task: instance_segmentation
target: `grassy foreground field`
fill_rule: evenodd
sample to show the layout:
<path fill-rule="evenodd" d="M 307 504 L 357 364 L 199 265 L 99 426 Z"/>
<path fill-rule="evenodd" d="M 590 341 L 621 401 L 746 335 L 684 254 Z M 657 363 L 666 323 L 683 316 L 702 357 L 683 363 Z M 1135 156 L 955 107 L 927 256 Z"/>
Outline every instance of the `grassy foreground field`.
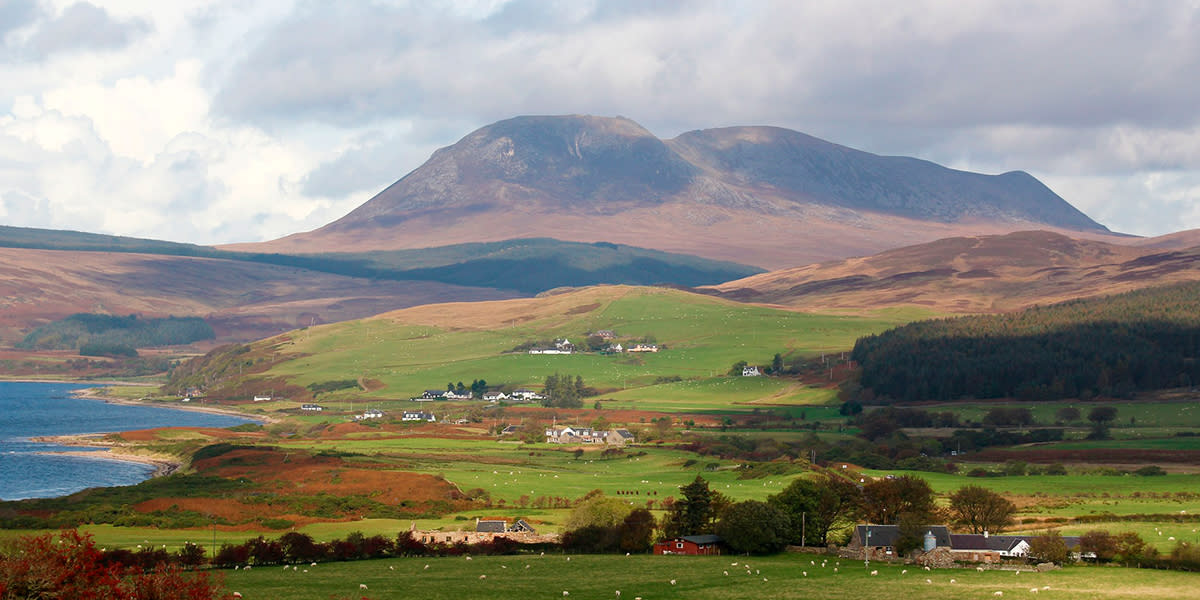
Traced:
<path fill-rule="evenodd" d="M 244 598 L 287 598 L 297 600 L 327 600 L 331 598 L 458 600 L 477 598 L 525 600 L 539 598 L 577 598 L 758 600 L 763 599 L 837 599 L 888 600 L 896 598 L 980 599 L 993 597 L 998 590 L 1004 597 L 1082 599 L 1195 599 L 1200 577 L 1186 573 L 1099 567 L 1073 567 L 1047 573 L 958 569 L 926 571 L 914 567 L 870 564 L 879 574 L 872 577 L 861 562 L 842 560 L 834 573 L 835 561 L 813 555 L 785 554 L 771 557 L 581 556 L 546 555 L 458 558 L 411 558 L 324 564 L 292 568 L 266 567 L 224 573 L 228 590 L 241 593 Z"/>

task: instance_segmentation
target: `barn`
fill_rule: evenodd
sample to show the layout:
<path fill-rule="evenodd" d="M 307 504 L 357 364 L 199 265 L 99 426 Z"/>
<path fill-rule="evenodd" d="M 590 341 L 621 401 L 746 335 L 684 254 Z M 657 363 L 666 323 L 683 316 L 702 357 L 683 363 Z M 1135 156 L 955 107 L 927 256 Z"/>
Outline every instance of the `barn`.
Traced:
<path fill-rule="evenodd" d="M 716 535 L 694 535 L 660 540 L 654 544 L 654 554 L 664 555 L 671 554 L 698 555 L 720 555 L 721 537 Z"/>

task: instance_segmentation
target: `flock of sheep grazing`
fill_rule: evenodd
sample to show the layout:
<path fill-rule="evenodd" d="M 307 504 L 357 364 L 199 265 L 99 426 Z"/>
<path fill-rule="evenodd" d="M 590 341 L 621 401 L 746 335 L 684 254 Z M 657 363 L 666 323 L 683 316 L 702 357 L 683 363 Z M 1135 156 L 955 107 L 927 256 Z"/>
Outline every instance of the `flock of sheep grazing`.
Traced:
<path fill-rule="evenodd" d="M 736 561 L 729 563 L 730 567 L 744 570 L 746 575 L 758 577 L 762 575 L 761 570 L 753 568 L 749 562 Z M 809 560 L 811 568 L 830 569 L 833 574 L 839 574 L 840 561 L 834 561 L 831 567 L 829 560 L 822 560 L 819 565 L 815 560 Z M 1048 585 L 1028 588 L 1028 593 L 1037 594 L 1041 591 L 1048 591 L 1052 588 Z M 299 571 L 299 567 L 291 565 L 284 565 L 283 570 Z M 995 597 L 1001 597 L 1005 594 L 1003 590 L 997 590 L 991 593 Z M 801 577 L 806 579 L 809 575 L 808 570 L 803 569 L 799 572 Z M 367 584 L 359 583 L 359 591 L 365 591 L 369 589 Z M 880 576 L 879 569 L 869 571 L 869 576 Z M 904 576 L 908 574 L 908 569 L 900 569 L 898 576 Z M 488 574 L 479 574 L 478 580 L 488 580 Z M 614 596 L 619 600 L 623 593 L 619 590 L 615 590 Z M 672 586 L 676 586 L 679 582 L 675 579 L 671 579 L 667 582 Z M 242 594 L 234 591 L 231 595 L 235 598 L 243 598 Z M 562 590 L 562 597 L 570 596 L 570 590 Z M 722 571 L 723 576 L 729 576 L 730 572 L 727 568 Z M 951 578 L 947 581 L 951 584 L 957 584 L 957 579 Z M 932 579 L 926 577 L 925 584 L 934 584 Z M 430 570 L 430 564 L 425 564 L 422 570 Z M 977 567 L 977 572 L 986 572 L 985 568 Z M 388 570 L 395 571 L 395 565 L 389 565 Z M 527 563 L 523 569 L 530 569 L 532 565 Z M 762 582 L 768 582 L 769 578 L 762 576 Z M 508 565 L 500 565 L 500 569 L 508 569 Z M 472 557 L 466 556 L 465 561 L 473 561 Z M 571 562 L 571 557 L 567 556 L 564 561 Z M 1021 571 L 1017 570 L 1013 573 L 1019 576 Z M 926 566 L 924 571 L 931 571 L 930 567 Z M 633 600 L 643 600 L 639 595 Z M 318 563 L 312 563 L 310 567 L 316 567 Z M 245 566 L 244 570 L 250 570 L 251 566 Z M 539 558 L 545 558 L 544 551 Z M 309 569 L 304 569 L 303 573 L 308 573 Z"/>

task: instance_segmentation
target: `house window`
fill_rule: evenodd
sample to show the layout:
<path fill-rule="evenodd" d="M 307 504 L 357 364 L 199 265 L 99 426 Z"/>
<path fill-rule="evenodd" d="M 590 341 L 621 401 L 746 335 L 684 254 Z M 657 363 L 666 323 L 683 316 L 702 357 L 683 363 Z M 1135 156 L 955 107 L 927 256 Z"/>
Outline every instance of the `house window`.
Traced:
<path fill-rule="evenodd" d="M 678 549 L 682 549 L 684 548 L 684 544 L 681 542 L 677 542 L 676 544 L 676 548 Z"/>

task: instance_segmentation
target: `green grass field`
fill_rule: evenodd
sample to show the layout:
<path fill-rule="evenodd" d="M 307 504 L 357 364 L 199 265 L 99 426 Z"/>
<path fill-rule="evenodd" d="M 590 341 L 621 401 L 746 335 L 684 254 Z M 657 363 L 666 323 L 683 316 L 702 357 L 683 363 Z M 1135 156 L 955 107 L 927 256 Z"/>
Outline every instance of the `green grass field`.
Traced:
<path fill-rule="evenodd" d="M 410 558 L 322 564 L 292 568 L 268 567 L 223 572 L 227 588 L 249 598 L 287 598 L 297 600 L 362 597 L 380 600 L 418 598 L 429 600 L 477 598 L 525 600 L 539 598 L 574 598 L 760 600 L 765 598 L 808 600 L 836 599 L 889 600 L 901 597 L 923 597 L 945 599 L 990 599 L 999 590 L 1005 597 L 1083 599 L 1194 599 L 1197 582 L 1196 574 L 1116 568 L 1073 567 L 1047 573 L 950 569 L 927 572 L 911 566 L 895 566 L 872 563 L 873 577 L 860 561 L 829 561 L 824 568 L 820 564 L 829 557 L 794 554 L 760 557 L 721 556 L 707 557 L 659 556 L 567 556 L 547 554 L 472 558 Z M 1036 596 L 1028 591 L 1036 586 L 1040 590 Z"/>
<path fill-rule="evenodd" d="M 299 385 L 362 377 L 383 382 L 384 388 L 366 394 L 359 391 L 335 392 L 321 397 L 325 402 L 353 396 L 367 399 L 408 398 L 450 382 L 484 379 L 494 386 L 539 386 L 549 374 L 560 373 L 578 374 L 621 407 L 676 411 L 730 408 L 761 401 L 783 404 L 821 404 L 833 398 L 829 390 L 796 388 L 780 381 L 737 382 L 723 376 L 737 360 L 765 366 L 776 352 L 800 358 L 849 349 L 858 337 L 927 315 L 916 311 L 885 311 L 869 316 L 815 315 L 733 303 L 709 297 L 666 289 L 613 287 L 582 290 L 546 309 L 532 300 L 524 320 L 514 319 L 511 326 L 488 329 L 458 329 L 379 318 L 310 328 L 263 342 L 288 359 L 272 367 L 265 375 L 284 377 Z M 587 331 L 612 328 L 623 338 L 652 338 L 665 347 L 663 352 L 604 356 L 596 354 L 538 355 L 507 352 L 525 342 L 557 338 L 582 342 Z M 655 380 L 679 376 L 684 382 L 659 384 Z"/>

